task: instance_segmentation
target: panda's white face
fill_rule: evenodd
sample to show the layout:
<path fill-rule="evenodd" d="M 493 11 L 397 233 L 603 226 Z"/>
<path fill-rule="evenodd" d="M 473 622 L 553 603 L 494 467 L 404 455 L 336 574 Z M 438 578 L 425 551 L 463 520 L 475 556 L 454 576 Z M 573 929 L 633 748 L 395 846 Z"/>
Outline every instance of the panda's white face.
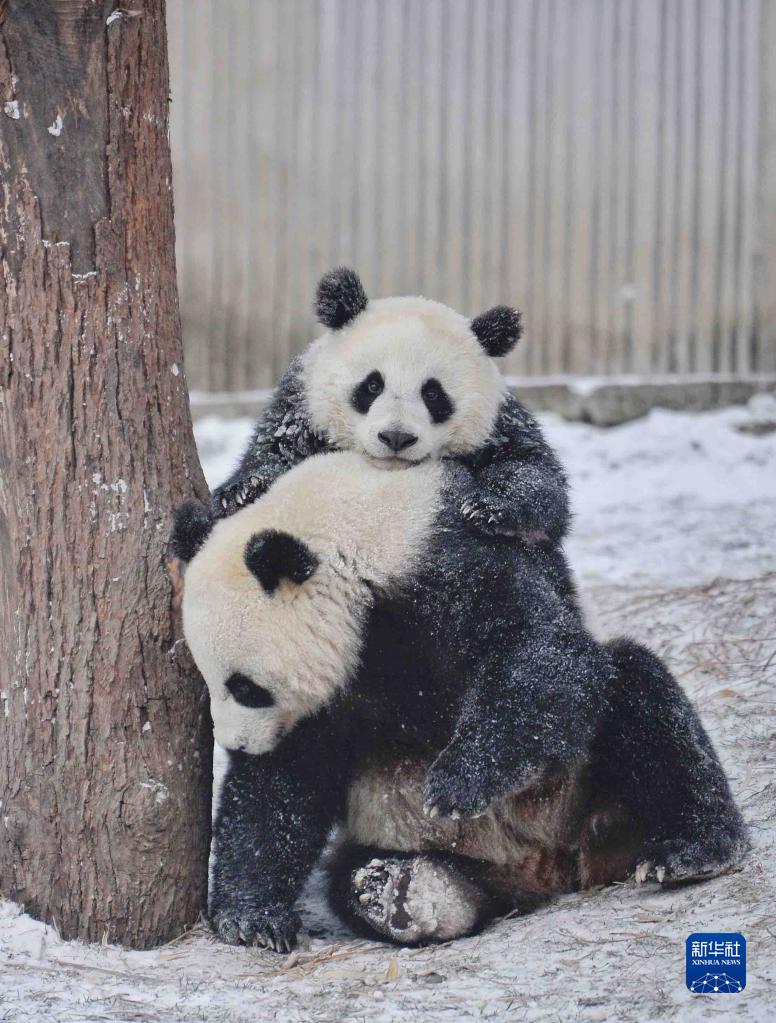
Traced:
<path fill-rule="evenodd" d="M 223 747 L 256 755 L 271 751 L 293 726 L 331 700 L 354 668 L 361 648 L 357 617 L 349 608 L 338 609 L 337 581 L 326 567 L 307 581 L 297 582 L 283 577 L 267 592 L 241 556 L 231 557 L 225 566 L 223 544 L 216 543 L 196 557 L 186 571 L 183 606 L 184 628 L 188 645 L 209 689 L 215 740 Z M 342 593 L 341 600 L 355 601 L 354 595 Z M 245 541 L 241 538 L 239 556 L 245 549 Z M 218 558 L 211 557 L 211 550 L 218 550 Z M 327 600 L 318 595 L 324 590 Z"/>
<path fill-rule="evenodd" d="M 272 750 L 288 730 L 329 701 L 355 667 L 360 649 L 358 603 L 346 580 L 336 578 L 327 564 L 321 565 L 306 545 L 272 528 L 253 534 L 255 516 L 246 515 L 247 510 L 216 525 L 210 538 L 186 569 L 183 603 L 183 623 L 187 643 L 209 689 L 215 740 L 224 748 L 258 755 Z"/>
<path fill-rule="evenodd" d="M 308 408 L 313 425 L 338 447 L 366 454 L 378 464 L 389 467 L 473 451 L 487 441 L 505 391 L 504 380 L 472 332 L 469 320 L 445 306 L 420 297 L 375 300 L 350 324 L 317 340 L 303 357 L 305 386 Z"/>

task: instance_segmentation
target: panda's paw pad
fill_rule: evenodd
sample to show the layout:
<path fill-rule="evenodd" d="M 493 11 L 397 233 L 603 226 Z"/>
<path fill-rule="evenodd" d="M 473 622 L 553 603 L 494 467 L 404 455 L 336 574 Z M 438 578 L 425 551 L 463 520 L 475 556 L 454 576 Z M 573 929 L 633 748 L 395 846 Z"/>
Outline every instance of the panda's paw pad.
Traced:
<path fill-rule="evenodd" d="M 482 906 L 482 893 L 452 865 L 424 855 L 388 858 L 375 867 L 368 865 L 353 872 L 352 878 L 355 913 L 379 935 L 401 944 L 410 946 L 429 942 L 444 941 L 470 933 L 477 923 Z"/>
<path fill-rule="evenodd" d="M 383 860 L 374 859 L 368 864 L 353 872 L 351 879 L 356 912 L 381 933 L 394 937 L 412 930 L 413 921 L 408 913 L 406 902 L 408 889 L 412 879 L 412 860 L 389 859 Z"/>

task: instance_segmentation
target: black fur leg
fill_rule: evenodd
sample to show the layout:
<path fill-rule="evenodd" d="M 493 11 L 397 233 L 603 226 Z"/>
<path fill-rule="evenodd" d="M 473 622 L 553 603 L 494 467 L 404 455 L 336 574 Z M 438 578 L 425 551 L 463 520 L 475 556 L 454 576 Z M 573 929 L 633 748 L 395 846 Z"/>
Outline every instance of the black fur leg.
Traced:
<path fill-rule="evenodd" d="M 518 608 L 506 601 L 498 609 L 501 619 L 493 642 L 475 668 L 476 680 L 466 694 L 454 736 L 428 770 L 426 802 L 430 816 L 477 817 L 495 801 L 533 786 L 577 764 L 587 753 L 588 744 L 592 741 L 611 673 L 609 657 L 584 628 L 573 606 L 560 598 L 550 581 L 526 561 L 517 579 L 521 600 Z"/>
<path fill-rule="evenodd" d="M 331 448 L 326 439 L 316 432 L 310 422 L 306 404 L 302 365 L 297 358 L 292 362 L 279 384 L 269 405 L 256 424 L 254 432 L 238 466 L 230 478 L 214 491 L 211 500 L 211 512 L 215 518 L 228 517 L 259 498 L 278 477 L 309 456 Z"/>
<path fill-rule="evenodd" d="M 537 423 L 512 395 L 505 398 L 494 426 L 491 442 L 479 451 L 450 462 L 449 494 L 462 519 L 469 527 L 486 536 L 497 537 L 518 537 L 527 543 L 559 542 L 568 531 L 570 515 L 566 477 L 558 459 L 543 437 Z"/>
<path fill-rule="evenodd" d="M 301 723 L 275 750 L 259 757 L 232 751 L 214 824 L 212 876 L 209 898 L 209 918 L 216 934 L 230 944 L 259 944 L 285 953 L 294 946 L 300 922 L 293 905 L 321 851 L 332 826 L 341 814 L 347 782 L 344 746 L 331 731 L 323 715 Z"/>
<path fill-rule="evenodd" d="M 623 805 L 646 840 L 635 871 L 638 880 L 654 879 L 668 886 L 703 880 L 729 871 L 741 861 L 748 847 L 746 830 L 713 747 L 688 699 L 663 663 L 645 647 L 624 638 L 608 645 L 615 668 L 608 711 L 594 746 L 592 784 L 597 792 L 609 791 Z"/>
<path fill-rule="evenodd" d="M 345 844 L 336 851 L 327 865 L 330 901 L 335 911 L 359 934 L 404 945 L 419 945 L 448 940 L 474 933 L 505 909 L 505 903 L 489 894 L 477 879 L 479 865 L 462 857 L 434 852 L 400 852 L 357 845 Z"/>

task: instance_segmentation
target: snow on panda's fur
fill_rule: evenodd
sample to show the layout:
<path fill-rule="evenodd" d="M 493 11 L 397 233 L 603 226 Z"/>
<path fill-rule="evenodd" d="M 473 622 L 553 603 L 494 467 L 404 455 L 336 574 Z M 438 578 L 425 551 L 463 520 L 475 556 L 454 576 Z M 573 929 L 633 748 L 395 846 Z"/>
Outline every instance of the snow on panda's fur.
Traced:
<path fill-rule="evenodd" d="M 381 465 L 444 458 L 459 470 L 446 495 L 452 509 L 469 525 L 487 535 L 513 537 L 529 542 L 558 543 L 568 529 L 569 511 L 565 474 L 534 419 L 509 391 L 493 359 L 504 356 L 518 343 L 522 330 L 519 312 L 502 305 L 470 320 L 441 303 L 418 297 L 368 300 L 356 273 L 343 267 L 325 274 L 318 287 L 316 312 L 326 331 L 290 366 L 262 417 L 235 473 L 213 495 L 214 514 L 227 516 L 261 495 L 277 477 L 311 454 L 338 449 L 357 451 Z"/>
<path fill-rule="evenodd" d="M 216 525 L 204 509 L 187 506 L 178 513 L 174 548 L 187 562 L 183 603 L 185 636 L 210 689 L 216 739 L 229 750 L 229 764 L 215 819 L 210 916 L 219 935 L 226 940 L 291 948 L 299 925 L 293 904 L 334 823 L 344 822 L 344 837 L 328 865 L 332 903 L 362 933 L 410 944 L 467 935 L 503 911 L 529 909 L 552 893 L 624 878 L 635 869 L 668 884 L 715 875 L 737 861 L 745 847 L 744 829 L 715 754 L 692 708 L 663 665 L 644 648 L 625 640 L 601 648 L 586 632 L 574 602 L 553 585 L 544 552 L 479 536 L 463 526 L 444 494 L 451 483 L 449 470 L 434 461 L 387 473 L 350 452 L 309 459 L 276 482 L 264 498 Z"/>

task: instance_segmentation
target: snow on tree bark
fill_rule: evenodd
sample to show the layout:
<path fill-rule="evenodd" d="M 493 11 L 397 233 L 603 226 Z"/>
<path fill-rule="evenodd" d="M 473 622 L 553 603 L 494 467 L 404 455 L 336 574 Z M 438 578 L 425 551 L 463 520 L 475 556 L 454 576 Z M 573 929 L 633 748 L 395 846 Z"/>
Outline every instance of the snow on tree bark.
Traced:
<path fill-rule="evenodd" d="M 184 375 L 175 269 L 164 0 L 132 0 L 114 13 L 114 2 L 0 0 L 0 651 L 0 892 L 56 926 L 62 935 L 146 947 L 168 940 L 196 920 L 206 892 L 210 783 L 209 718 L 203 685 L 178 638 L 177 606 L 165 568 L 170 508 L 187 497 L 207 494 L 192 435 Z"/>

